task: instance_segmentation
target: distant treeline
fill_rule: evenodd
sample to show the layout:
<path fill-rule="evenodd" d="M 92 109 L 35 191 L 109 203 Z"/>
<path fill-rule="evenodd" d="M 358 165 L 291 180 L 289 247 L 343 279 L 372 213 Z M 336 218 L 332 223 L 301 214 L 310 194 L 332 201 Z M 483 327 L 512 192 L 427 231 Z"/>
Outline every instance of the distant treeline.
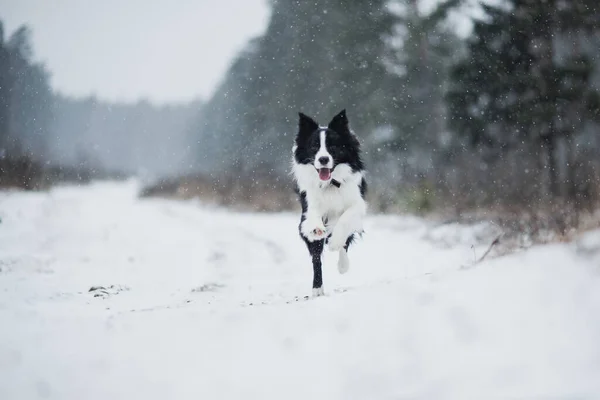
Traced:
<path fill-rule="evenodd" d="M 54 120 L 51 127 L 57 136 L 48 142 L 48 158 L 61 164 L 104 167 L 143 177 L 159 177 L 175 175 L 192 170 L 196 140 L 189 128 L 203 105 L 198 101 L 187 104 L 158 106 L 142 101 L 132 104 L 110 103 L 93 98 L 75 99 L 57 95 L 54 100 Z"/>
<path fill-rule="evenodd" d="M 84 176 L 88 178 L 96 172 L 98 176 L 114 175 L 115 172 L 157 177 L 177 174 L 190 169 L 193 165 L 196 138 L 190 129 L 193 119 L 197 118 L 202 105 L 199 101 L 186 104 L 158 106 L 142 101 L 132 104 L 110 103 L 92 97 L 80 99 L 69 98 L 52 91 L 49 81 L 50 75 L 43 64 L 34 62 L 30 30 L 26 27 L 19 28 L 6 39 L 0 22 L 0 170 L 0 180 L 15 185 L 21 180 L 24 187 L 32 186 L 31 179 L 40 174 L 45 164 L 49 170 L 83 171 L 79 174 L 70 172 L 68 176 Z M 53 172 L 51 176 L 61 175 Z"/>

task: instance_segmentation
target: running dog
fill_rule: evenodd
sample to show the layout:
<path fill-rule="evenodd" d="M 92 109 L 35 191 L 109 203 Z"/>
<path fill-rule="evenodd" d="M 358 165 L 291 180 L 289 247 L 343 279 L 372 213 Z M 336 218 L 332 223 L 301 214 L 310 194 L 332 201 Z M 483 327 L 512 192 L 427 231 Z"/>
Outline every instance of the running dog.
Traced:
<path fill-rule="evenodd" d="M 339 251 L 338 269 L 341 274 L 349 270 L 348 248 L 357 234 L 361 234 L 363 230 L 362 222 L 366 212 L 365 196 L 367 187 L 363 162 L 361 158 L 360 143 L 349 127 L 346 111 L 342 110 L 326 127 L 321 126 L 311 118 L 299 112 L 299 128 L 293 148 L 293 164 L 292 169 L 302 210 L 299 228 L 300 235 L 306 244 L 312 258 L 313 270 L 313 296 L 320 296 L 324 294 L 322 275 L 322 255 L 325 244 L 332 251 Z"/>

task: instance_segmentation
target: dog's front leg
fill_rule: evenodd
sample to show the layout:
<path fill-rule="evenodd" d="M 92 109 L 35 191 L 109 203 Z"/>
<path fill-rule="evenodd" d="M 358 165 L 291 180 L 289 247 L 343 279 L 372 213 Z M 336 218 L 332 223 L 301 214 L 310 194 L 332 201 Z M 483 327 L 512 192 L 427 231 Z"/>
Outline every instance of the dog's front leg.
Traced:
<path fill-rule="evenodd" d="M 323 220 L 323 214 L 320 209 L 318 202 L 314 198 L 307 196 L 305 202 L 303 209 L 303 215 L 300 227 L 300 232 L 308 241 L 313 242 L 324 239 L 327 235 L 325 226 Z"/>
<path fill-rule="evenodd" d="M 363 203 L 359 203 L 349 208 L 341 215 L 334 228 L 331 236 L 329 239 L 329 249 L 332 251 L 340 251 L 344 246 L 349 236 L 356 232 L 363 232 L 363 219 L 366 214 L 366 205 Z"/>
<path fill-rule="evenodd" d="M 320 296 L 324 294 L 322 275 L 322 262 L 321 258 L 324 244 L 324 240 L 318 240 L 320 241 L 307 242 L 308 249 L 311 256 L 313 267 L 313 296 Z"/>

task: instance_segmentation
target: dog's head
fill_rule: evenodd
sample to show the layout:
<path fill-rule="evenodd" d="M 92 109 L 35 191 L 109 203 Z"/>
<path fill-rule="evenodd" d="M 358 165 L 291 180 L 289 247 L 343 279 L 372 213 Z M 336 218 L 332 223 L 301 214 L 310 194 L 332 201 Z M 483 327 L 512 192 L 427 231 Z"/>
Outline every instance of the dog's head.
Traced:
<path fill-rule="evenodd" d="M 329 181 L 333 170 L 340 165 L 346 164 L 353 171 L 363 170 L 363 166 L 360 156 L 360 144 L 354 134 L 350 131 L 346 111 L 343 110 L 333 118 L 327 127 L 322 127 L 311 118 L 299 112 L 299 130 L 295 140 L 294 153 L 295 162 L 299 164 L 312 165 L 316 174 L 321 181 Z"/>

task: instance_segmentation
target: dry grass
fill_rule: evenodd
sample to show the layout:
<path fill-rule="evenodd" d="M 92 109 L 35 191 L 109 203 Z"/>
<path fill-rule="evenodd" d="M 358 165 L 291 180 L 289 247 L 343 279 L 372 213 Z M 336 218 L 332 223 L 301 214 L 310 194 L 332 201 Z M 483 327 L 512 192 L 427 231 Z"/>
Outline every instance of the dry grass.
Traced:
<path fill-rule="evenodd" d="M 27 190 L 32 190 L 37 188 L 41 176 L 42 166 L 28 157 L 22 156 L 23 157 L 9 158 L 4 158 L 0 159 L 0 187 L 5 188 L 17 188 Z"/>
<path fill-rule="evenodd" d="M 7 158 L 0 159 L 0 188 L 6 188 L 26 190 L 45 190 L 59 183 L 76 183 L 83 184 L 88 183 L 93 179 L 110 179 L 117 180 L 125 178 L 125 174 L 105 170 L 100 168 L 96 169 L 69 166 L 51 165 L 47 165 L 36 161 L 26 156 Z"/>
<path fill-rule="evenodd" d="M 513 208 L 501 207 L 473 210 L 456 215 L 446 222 L 457 222 L 470 224 L 484 221 L 492 224 L 498 228 L 502 233 L 494 250 L 494 257 L 507 254 L 536 245 L 561 242 L 570 242 L 576 239 L 584 232 L 600 228 L 600 208 L 582 210 L 566 204 L 557 204 L 531 208 Z"/>
<path fill-rule="evenodd" d="M 140 194 L 141 197 L 160 197 L 178 199 L 189 199 L 196 198 L 208 203 L 248 211 L 271 212 L 290 210 L 297 208 L 297 198 L 293 190 L 292 182 L 287 180 L 274 178 L 264 178 L 259 180 L 251 179 L 240 179 L 228 177 L 222 177 L 216 178 L 205 175 L 190 175 L 169 179 L 165 179 L 144 188 Z"/>

